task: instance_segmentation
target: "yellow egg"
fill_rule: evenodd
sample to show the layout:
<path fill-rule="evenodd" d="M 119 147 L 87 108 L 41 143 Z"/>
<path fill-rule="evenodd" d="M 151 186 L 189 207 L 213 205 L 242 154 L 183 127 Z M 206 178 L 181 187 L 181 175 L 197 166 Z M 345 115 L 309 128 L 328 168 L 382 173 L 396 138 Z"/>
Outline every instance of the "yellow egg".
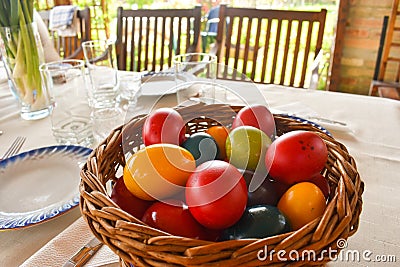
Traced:
<path fill-rule="evenodd" d="M 184 189 L 187 180 L 196 167 L 195 160 L 191 153 L 185 149 L 177 145 L 169 144 L 155 144 L 146 147 L 140 150 L 129 158 L 124 169 L 123 179 L 128 190 L 137 197 L 145 200 L 164 199 L 173 195 Z"/>

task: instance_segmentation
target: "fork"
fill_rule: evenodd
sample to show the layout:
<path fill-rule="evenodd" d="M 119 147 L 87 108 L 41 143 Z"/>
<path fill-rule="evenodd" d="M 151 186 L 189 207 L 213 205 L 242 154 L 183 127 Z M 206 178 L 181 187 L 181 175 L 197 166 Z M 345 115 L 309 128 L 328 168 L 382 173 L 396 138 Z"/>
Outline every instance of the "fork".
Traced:
<path fill-rule="evenodd" d="M 26 137 L 20 136 L 18 136 L 11 145 L 5 153 L 1 159 L 5 159 L 14 155 L 18 153 L 20 150 L 22 146 L 26 140 Z"/>

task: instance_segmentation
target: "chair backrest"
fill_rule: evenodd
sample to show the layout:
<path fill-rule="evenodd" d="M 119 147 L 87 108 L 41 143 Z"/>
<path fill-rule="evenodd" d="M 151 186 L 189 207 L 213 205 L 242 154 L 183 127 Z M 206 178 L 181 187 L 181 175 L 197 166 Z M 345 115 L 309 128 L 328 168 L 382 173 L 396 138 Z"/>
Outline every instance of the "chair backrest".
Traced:
<path fill-rule="evenodd" d="M 81 10 L 77 10 L 77 15 L 76 13 L 78 23 L 77 28 L 77 35 L 69 37 L 59 36 L 57 32 L 49 30 L 50 35 L 53 40 L 54 46 L 61 58 L 70 59 L 84 59 L 81 43 L 85 41 L 91 40 L 91 26 L 90 9 L 91 8 L 87 7 Z M 37 11 L 48 28 L 49 26 L 50 10 Z"/>
<path fill-rule="evenodd" d="M 117 17 L 117 36 L 116 45 L 118 61 L 118 67 L 121 70 L 136 71 L 158 71 L 170 68 L 172 64 L 172 59 L 174 55 L 192 52 L 196 52 L 200 33 L 201 15 L 201 6 L 197 6 L 192 9 L 150 9 L 126 10 L 121 7 L 118 8 Z"/>
<path fill-rule="evenodd" d="M 59 54 L 61 58 L 68 59 L 84 59 L 83 52 L 81 45 L 84 41 L 88 41 L 91 40 L 91 24 L 90 11 L 89 6 L 81 10 L 77 10 L 77 29 L 76 36 L 59 36 L 57 32 L 49 30 L 49 34 L 53 40 L 55 48 Z M 49 27 L 50 10 L 44 10 L 38 12 L 47 26 Z"/>
<path fill-rule="evenodd" d="M 311 80 L 313 63 L 321 50 L 326 17 L 326 9 L 317 12 L 307 11 L 294 11 L 229 7 L 225 5 L 220 5 L 220 21 L 218 27 L 215 52 L 218 57 L 219 66 L 229 66 L 222 72 L 217 73 L 220 78 L 232 78 L 227 69 L 243 74 L 255 82 L 262 83 L 270 83 L 298 87 L 308 87 L 310 83 L 306 79 Z"/>
<path fill-rule="evenodd" d="M 77 35 L 72 37 L 59 37 L 58 43 L 59 45 L 58 50 L 61 56 L 66 59 L 84 59 L 83 51 L 81 45 L 83 42 L 91 40 L 91 22 L 90 11 L 89 6 L 85 8 L 77 11 L 77 17 L 79 22 L 78 24 Z"/>

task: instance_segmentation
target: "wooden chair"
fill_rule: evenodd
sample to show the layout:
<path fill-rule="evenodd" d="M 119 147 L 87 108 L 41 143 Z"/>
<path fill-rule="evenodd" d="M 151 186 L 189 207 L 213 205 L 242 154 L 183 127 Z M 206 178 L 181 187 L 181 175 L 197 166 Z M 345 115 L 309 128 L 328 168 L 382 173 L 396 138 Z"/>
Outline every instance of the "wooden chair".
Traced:
<path fill-rule="evenodd" d="M 197 51 L 200 30 L 201 18 L 201 6 L 197 6 L 192 9 L 150 9 L 126 10 L 121 7 L 118 8 L 117 17 L 117 36 L 116 45 L 118 61 L 118 68 L 121 70 L 136 71 L 156 71 L 165 70 L 171 67 L 173 56 L 179 54 L 193 52 Z"/>
<path fill-rule="evenodd" d="M 57 32 L 50 32 L 49 34 L 53 39 L 55 47 L 61 58 L 68 59 L 82 59 L 84 58 L 82 49 L 81 44 L 85 41 L 91 40 L 91 26 L 90 11 L 89 6 L 85 8 L 77 11 L 78 27 L 76 36 L 68 37 L 63 37 L 58 35 Z M 50 10 L 43 10 L 38 12 L 47 26 L 49 26 L 49 16 Z"/>
<path fill-rule="evenodd" d="M 237 8 L 220 5 L 220 18 L 215 46 L 212 51 L 218 55 L 219 67 L 223 66 L 224 70 L 217 73 L 220 78 L 240 79 L 247 77 L 255 82 L 276 84 L 304 88 L 317 86 L 315 82 L 318 78 L 319 63 L 314 60 L 322 58 L 322 45 L 326 14 L 325 8 L 318 12 L 304 11 L 271 10 L 247 8 Z M 234 77 L 238 73 L 247 75 Z M 310 84 L 312 79 L 315 84 Z"/>
<path fill-rule="evenodd" d="M 373 78 L 370 85 L 369 95 L 373 96 L 377 96 L 390 98 L 400 100 L 400 57 L 398 54 L 400 44 L 399 40 L 394 40 L 394 33 L 400 34 L 400 27 L 396 26 L 396 20 L 400 13 L 398 9 L 399 4 L 399 0 L 393 0 L 391 16 L 385 16 L 383 20 L 381 35 L 380 40 L 380 45 L 378 50 L 376 63 Z"/>
<path fill-rule="evenodd" d="M 58 42 L 58 50 L 61 56 L 66 59 L 84 59 L 83 51 L 81 45 L 83 42 L 91 40 L 91 22 L 90 11 L 89 6 L 85 8 L 77 11 L 77 17 L 79 21 L 78 26 L 77 36 L 71 37 L 59 37 Z"/>

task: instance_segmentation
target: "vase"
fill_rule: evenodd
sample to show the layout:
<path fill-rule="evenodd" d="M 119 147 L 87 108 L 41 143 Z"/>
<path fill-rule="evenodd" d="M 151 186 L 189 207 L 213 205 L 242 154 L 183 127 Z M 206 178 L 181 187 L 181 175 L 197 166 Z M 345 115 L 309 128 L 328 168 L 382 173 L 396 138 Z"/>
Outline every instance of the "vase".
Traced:
<path fill-rule="evenodd" d="M 21 119 L 30 120 L 36 120 L 46 117 L 51 113 L 52 107 L 52 102 L 50 92 L 42 84 L 39 68 L 40 64 L 44 63 L 44 55 L 37 26 L 35 22 L 18 26 L 0 27 L 0 47 L 4 63 L 9 79 L 9 87 L 19 102 Z"/>

